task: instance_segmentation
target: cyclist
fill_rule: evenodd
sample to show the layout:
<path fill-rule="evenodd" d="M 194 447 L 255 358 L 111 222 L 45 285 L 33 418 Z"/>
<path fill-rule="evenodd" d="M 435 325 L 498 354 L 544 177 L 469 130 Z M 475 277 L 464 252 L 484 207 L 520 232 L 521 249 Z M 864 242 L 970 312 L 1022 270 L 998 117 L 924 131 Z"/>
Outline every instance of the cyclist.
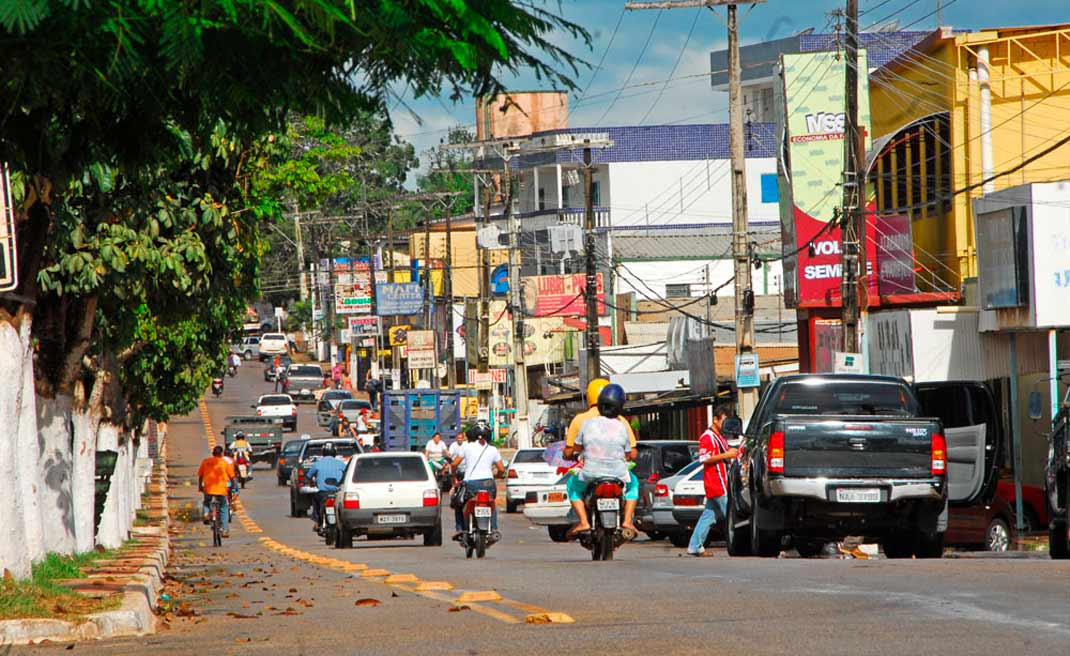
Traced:
<path fill-rule="evenodd" d="M 224 450 L 222 446 L 216 446 L 212 452 L 212 456 L 203 460 L 198 470 L 198 488 L 204 495 L 203 501 L 204 523 L 210 525 L 210 504 L 213 499 L 218 499 L 220 506 L 220 517 L 222 536 L 229 537 L 229 508 L 228 493 L 236 477 L 234 466 L 224 458 Z"/>

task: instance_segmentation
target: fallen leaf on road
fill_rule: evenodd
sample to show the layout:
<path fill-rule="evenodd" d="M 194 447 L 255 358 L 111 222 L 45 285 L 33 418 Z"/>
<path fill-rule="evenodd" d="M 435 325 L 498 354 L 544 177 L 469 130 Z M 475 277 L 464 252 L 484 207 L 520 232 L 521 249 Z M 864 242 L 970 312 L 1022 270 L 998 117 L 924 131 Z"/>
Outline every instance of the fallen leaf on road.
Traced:
<path fill-rule="evenodd" d="M 252 641 L 252 639 L 248 637 L 243 637 L 245 638 L 236 638 L 235 641 L 237 643 L 248 643 Z"/>
<path fill-rule="evenodd" d="M 377 606 L 381 604 L 379 600 L 372 598 L 363 598 L 355 601 L 355 606 L 361 607 L 372 606 Z"/>
<path fill-rule="evenodd" d="M 224 597 L 227 599 L 236 599 L 240 597 L 240 595 L 236 593 L 230 593 Z"/>
<path fill-rule="evenodd" d="M 296 593 L 299 591 L 295 588 L 289 588 L 288 592 L 291 593 Z"/>
<path fill-rule="evenodd" d="M 396 592 L 392 592 L 391 595 L 394 598 L 400 597 L 399 596 Z"/>
<path fill-rule="evenodd" d="M 297 616 L 303 614 L 293 610 L 287 610 L 274 614 L 277 616 Z"/>
<path fill-rule="evenodd" d="M 234 612 L 229 612 L 226 614 L 230 617 L 238 619 L 256 619 L 256 615 L 250 615 L 242 614 Z"/>
<path fill-rule="evenodd" d="M 470 610 L 470 607 L 466 605 L 457 605 L 448 607 L 448 612 L 457 612 Z"/>

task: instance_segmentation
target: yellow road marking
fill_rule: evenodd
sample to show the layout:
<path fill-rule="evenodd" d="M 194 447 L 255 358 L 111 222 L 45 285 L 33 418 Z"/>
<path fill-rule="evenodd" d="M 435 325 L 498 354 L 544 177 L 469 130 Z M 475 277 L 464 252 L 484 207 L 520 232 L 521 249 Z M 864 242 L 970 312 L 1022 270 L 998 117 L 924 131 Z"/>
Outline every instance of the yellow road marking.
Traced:
<path fill-rule="evenodd" d="M 458 603 L 481 602 L 495 602 L 503 600 L 502 596 L 496 591 L 472 591 L 461 593 L 457 600 Z"/>
<path fill-rule="evenodd" d="M 419 583 L 419 578 L 412 574 L 392 574 L 385 579 L 385 583 L 389 584 L 402 583 Z"/>
<path fill-rule="evenodd" d="M 418 592 L 441 591 L 449 591 L 453 589 L 453 585 L 446 581 L 422 581 L 417 584 L 415 590 Z"/>

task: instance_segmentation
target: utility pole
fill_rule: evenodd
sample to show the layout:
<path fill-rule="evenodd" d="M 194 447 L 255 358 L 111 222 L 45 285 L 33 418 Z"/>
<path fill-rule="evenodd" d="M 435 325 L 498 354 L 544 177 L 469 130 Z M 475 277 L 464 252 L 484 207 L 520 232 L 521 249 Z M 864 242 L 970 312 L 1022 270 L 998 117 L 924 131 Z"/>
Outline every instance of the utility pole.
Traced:
<path fill-rule="evenodd" d="M 423 277 L 424 291 L 424 298 L 425 330 L 431 330 L 432 304 L 433 294 L 431 276 L 430 239 L 430 217 L 425 214 L 424 256 L 425 264 Z"/>
<path fill-rule="evenodd" d="M 528 380 L 525 356 L 525 336 L 524 319 L 521 295 L 520 256 L 519 242 L 521 227 L 521 223 L 516 214 L 511 212 L 511 192 L 504 210 L 509 216 L 510 223 L 509 244 L 509 279 L 510 309 L 513 321 L 514 398 L 516 409 L 515 431 L 518 448 L 531 448 L 531 436 L 528 413 Z M 508 153 L 504 158 L 504 183 L 511 186 L 511 172 Z"/>
<path fill-rule="evenodd" d="M 308 297 L 308 288 L 305 277 L 305 270 L 304 253 L 300 222 L 299 217 L 299 213 L 295 213 L 293 218 L 294 222 L 296 255 L 297 259 L 299 276 L 299 297 L 302 302 L 306 301 Z"/>
<path fill-rule="evenodd" d="M 658 2 L 627 2 L 626 9 L 668 9 L 706 7 L 712 11 L 718 6 L 727 6 L 729 100 L 730 106 L 729 116 L 733 211 L 733 235 L 732 246 L 735 276 L 735 341 L 737 357 L 754 350 L 753 301 L 754 297 L 751 281 L 748 229 L 745 161 L 744 120 L 741 85 L 741 69 L 738 28 L 738 4 L 760 4 L 765 0 L 678 0 Z M 737 388 L 737 412 L 746 422 L 757 405 L 758 388 Z"/>
<path fill-rule="evenodd" d="M 841 259 L 842 271 L 841 280 L 843 351 L 849 353 L 859 353 L 860 298 L 866 277 L 860 274 L 864 269 L 864 253 L 860 246 L 863 229 L 862 203 L 865 187 L 865 181 L 861 161 L 864 135 L 858 120 L 858 0 L 847 0 L 845 16 L 846 29 L 845 48 L 845 92 L 846 114 L 844 142 L 843 204 L 841 216 Z"/>
<path fill-rule="evenodd" d="M 478 272 L 479 276 L 479 311 L 478 334 L 478 359 L 477 368 L 480 373 L 487 373 L 489 369 L 489 278 L 490 257 L 489 250 L 477 244 L 480 259 Z M 482 225 L 489 226 L 489 220 L 493 190 L 488 176 L 485 188 L 485 199 Z M 489 408 L 490 396 L 490 390 L 480 389 L 478 392 L 479 408 Z"/>
<path fill-rule="evenodd" d="M 595 221 L 593 206 L 593 172 L 591 162 L 591 148 L 586 146 L 583 151 L 585 199 L 584 217 L 585 253 L 585 287 L 584 291 L 586 316 L 586 369 L 588 382 L 601 376 L 600 363 L 600 336 L 598 328 L 597 285 Z"/>
<path fill-rule="evenodd" d="M 447 363 L 447 388 L 453 391 L 456 387 L 456 362 L 454 348 L 454 320 L 452 278 L 452 267 L 453 263 L 452 252 L 451 218 L 453 206 L 452 197 L 446 209 L 445 222 L 446 235 L 445 240 L 445 246 L 446 250 L 444 280 L 444 296 L 446 308 L 446 327 L 447 339 L 446 343 Z"/>

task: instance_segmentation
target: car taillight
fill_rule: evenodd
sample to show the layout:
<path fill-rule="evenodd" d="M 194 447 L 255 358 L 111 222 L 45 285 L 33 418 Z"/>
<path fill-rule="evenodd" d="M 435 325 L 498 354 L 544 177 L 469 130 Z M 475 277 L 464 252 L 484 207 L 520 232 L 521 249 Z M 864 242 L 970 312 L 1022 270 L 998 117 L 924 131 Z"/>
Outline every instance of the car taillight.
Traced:
<path fill-rule="evenodd" d="M 261 416 L 262 416 L 262 412 L 263 412 L 261 408 L 257 408 L 257 412 L 256 413 L 258 417 Z"/>
<path fill-rule="evenodd" d="M 516 470 L 514 469 L 509 469 L 508 474 L 508 478 L 511 479 L 515 479 L 519 478 L 519 476 Z"/>
<path fill-rule="evenodd" d="M 359 495 L 354 492 L 348 492 L 344 494 L 343 503 L 343 509 L 360 509 Z"/>
<path fill-rule="evenodd" d="M 305 476 L 305 474 L 304 470 L 299 468 L 297 471 L 296 479 L 299 484 L 303 483 Z"/>
<path fill-rule="evenodd" d="M 659 484 L 655 486 L 654 497 L 667 497 L 669 494 L 669 490 L 667 486 L 663 484 Z"/>
<path fill-rule="evenodd" d="M 595 487 L 595 496 L 601 498 L 618 498 L 621 494 L 621 487 L 619 484 L 611 483 L 601 483 Z"/>
<path fill-rule="evenodd" d="M 650 474 L 647 480 L 647 482 L 651 484 L 657 484 L 660 480 L 660 475 L 656 472 Z"/>
<path fill-rule="evenodd" d="M 439 505 L 439 492 L 435 489 L 429 489 L 424 491 L 423 496 L 423 507 L 433 507 Z"/>
<path fill-rule="evenodd" d="M 483 490 L 476 493 L 476 503 L 481 504 L 489 504 L 491 501 L 490 494 L 487 490 Z"/>
<path fill-rule="evenodd" d="M 334 507 L 335 505 L 335 498 L 333 497 L 327 497 L 325 500 L 325 506 L 328 507 Z"/>
<path fill-rule="evenodd" d="M 783 473 L 785 459 L 784 436 L 784 432 L 775 432 L 769 436 L 767 468 L 770 473 Z"/>
<path fill-rule="evenodd" d="M 939 434 L 933 434 L 931 440 L 931 473 L 934 475 L 946 475 L 947 471 L 946 448 L 946 441 L 944 436 Z"/>

